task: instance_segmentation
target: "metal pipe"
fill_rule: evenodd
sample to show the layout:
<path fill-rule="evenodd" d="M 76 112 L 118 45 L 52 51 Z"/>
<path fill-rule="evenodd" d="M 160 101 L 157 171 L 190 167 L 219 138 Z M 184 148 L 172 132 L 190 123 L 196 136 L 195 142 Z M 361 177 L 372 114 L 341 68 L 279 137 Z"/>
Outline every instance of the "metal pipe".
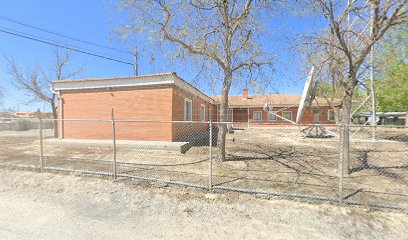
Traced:
<path fill-rule="evenodd" d="M 289 198 L 299 198 L 315 200 L 326 201 L 331 202 L 336 204 L 337 200 L 333 198 L 321 196 L 308 195 L 302 194 L 293 194 L 280 192 L 276 192 L 257 190 L 247 189 L 230 187 L 218 186 L 213 186 L 213 189 L 226 190 L 230 191 L 247 193 L 256 194 L 260 194 L 276 196 L 281 196 Z"/>
<path fill-rule="evenodd" d="M 114 108 L 112 108 L 112 131 L 113 149 L 113 178 L 115 179 L 117 178 L 117 174 L 116 153 L 116 136 L 115 121 Z"/>
<path fill-rule="evenodd" d="M 372 128 L 372 141 L 375 141 L 376 139 L 376 127 L 377 123 L 376 118 L 376 101 L 374 85 L 374 48 L 372 45 L 370 53 L 370 90 L 372 109 L 371 108 L 372 112 L 371 116 L 372 120 L 371 122 Z"/>
<path fill-rule="evenodd" d="M 60 131 L 59 138 L 62 139 L 64 138 L 63 133 L 63 100 L 61 95 L 61 91 L 58 91 L 59 107 L 58 105 L 59 111 L 59 119 L 60 117 L 59 123 L 60 121 L 59 127 Z"/>
<path fill-rule="evenodd" d="M 151 181 L 155 181 L 164 183 L 180 185 L 184 186 L 193 187 L 197 188 L 208 189 L 208 186 L 203 186 L 205 185 L 187 183 L 179 181 L 167 180 L 160 179 L 158 178 L 144 177 L 131 175 L 123 174 L 117 174 L 118 177 L 124 177 L 133 179 L 137 179 Z"/>
<path fill-rule="evenodd" d="M 212 123 L 210 120 L 209 127 L 209 181 L 208 185 L 209 191 L 212 191 L 212 138 Z"/>
<path fill-rule="evenodd" d="M 40 145 L 40 168 L 42 172 L 44 167 L 43 150 L 43 138 L 42 123 L 42 119 L 40 116 L 39 121 L 39 129 Z"/>
<path fill-rule="evenodd" d="M 341 205 L 343 202 L 343 193 L 344 185 L 343 181 L 344 171 L 343 163 L 344 159 L 343 150 L 343 144 L 344 128 L 341 124 L 340 127 L 339 148 L 339 155 L 338 174 L 339 178 L 338 187 L 338 200 Z"/>

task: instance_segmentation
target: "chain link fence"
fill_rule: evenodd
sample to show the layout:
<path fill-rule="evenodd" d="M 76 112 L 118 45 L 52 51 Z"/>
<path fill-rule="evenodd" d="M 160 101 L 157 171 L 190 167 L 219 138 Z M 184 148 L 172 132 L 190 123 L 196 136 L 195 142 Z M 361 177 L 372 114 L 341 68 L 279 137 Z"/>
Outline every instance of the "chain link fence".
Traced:
<path fill-rule="evenodd" d="M 40 123 L 38 119 L 0 119 L 0 140 L 1 148 L 0 160 L 2 165 L 26 165 L 35 168 L 40 168 L 40 155 L 41 157 L 40 148 L 41 144 L 40 142 L 41 138 L 39 129 Z"/>
<path fill-rule="evenodd" d="M 351 203 L 362 203 L 370 205 L 397 206 L 408 207 L 408 128 L 395 126 L 350 126 L 350 157 L 348 169 L 348 174 L 345 174 L 343 183 L 344 185 L 344 201 Z"/>
<path fill-rule="evenodd" d="M 224 163 L 215 165 L 213 171 L 213 176 L 215 188 L 247 192 L 261 192 L 289 197 L 306 198 L 330 201 L 336 201 L 338 185 L 337 166 L 339 159 L 339 141 L 337 137 L 320 139 L 316 138 L 304 138 L 300 126 L 282 125 L 271 125 L 264 127 L 257 127 L 241 129 L 232 128 L 227 135 L 226 146 L 226 158 Z M 327 126 L 335 130 L 335 126 Z"/>
<path fill-rule="evenodd" d="M 243 123 L 231 123 L 131 120 L 103 120 L 17 119 L 0 119 L 0 140 L 1 146 L 0 165 L 5 166 L 27 167 L 49 171 L 67 171 L 110 176 L 114 178 L 122 177 L 157 181 L 213 190 L 223 190 L 280 196 L 287 198 L 300 198 L 337 203 L 365 205 L 407 210 L 408 196 L 408 128 L 400 126 L 370 126 L 352 125 L 347 127 L 338 125 L 261 125 L 248 127 Z M 222 152 L 219 147 L 220 135 L 223 131 L 227 131 L 225 145 L 225 159 L 222 159 Z M 350 132 L 349 150 L 345 152 L 344 137 L 346 131 Z M 324 135 L 317 134 L 322 128 L 328 134 Z"/>

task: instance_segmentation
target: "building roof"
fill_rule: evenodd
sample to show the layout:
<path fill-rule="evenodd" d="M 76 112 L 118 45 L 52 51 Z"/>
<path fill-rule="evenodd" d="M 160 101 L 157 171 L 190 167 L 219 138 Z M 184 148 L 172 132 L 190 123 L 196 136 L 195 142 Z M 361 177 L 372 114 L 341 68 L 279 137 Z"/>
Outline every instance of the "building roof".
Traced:
<path fill-rule="evenodd" d="M 140 76 L 115 77 L 113 78 L 94 78 L 71 80 L 61 80 L 53 81 L 52 85 L 54 91 L 86 90 L 93 89 L 105 89 L 129 87 L 149 86 L 164 85 L 175 85 L 188 92 L 205 100 L 214 104 L 214 100 L 199 90 L 183 79 L 178 76 L 175 72 L 170 72 L 168 73 L 152 74 Z"/>
<path fill-rule="evenodd" d="M 54 83 L 60 83 L 79 82 L 88 82 L 97 81 L 114 80 L 133 79 L 137 79 L 151 77 L 155 77 L 166 76 L 177 75 L 176 72 L 165 72 L 167 73 L 149 74 L 137 76 L 131 76 L 119 77 L 101 78 L 89 78 L 70 80 L 56 80 L 52 82 Z"/>
<path fill-rule="evenodd" d="M 38 118 L 40 117 L 50 119 L 48 118 L 52 118 L 52 113 L 46 112 L 34 111 L 36 112 L 32 112 L 16 111 L 18 112 L 13 112 L 9 113 L 9 116 L 17 118 Z"/>
<path fill-rule="evenodd" d="M 267 103 L 273 106 L 296 106 L 300 104 L 301 95 L 287 94 L 269 94 L 267 95 L 258 95 L 250 96 L 246 98 L 242 96 L 229 96 L 229 106 L 234 107 L 260 107 Z M 329 104 L 325 98 L 316 98 L 316 101 L 313 101 L 312 106 L 328 106 Z M 211 97 L 217 102 L 215 103 L 220 103 L 221 96 Z M 335 104 L 340 102 L 338 100 L 334 100 Z"/>
<path fill-rule="evenodd" d="M 72 80 L 61 80 L 55 81 L 52 83 L 54 91 L 61 91 L 97 89 L 105 89 L 127 87 L 149 86 L 173 84 L 190 93 L 213 103 L 219 104 L 220 102 L 221 96 L 210 97 L 205 94 L 177 75 L 176 72 L 169 72 L 167 73 L 151 74 L 147 75 L 106 78 L 92 78 Z M 260 107 L 267 103 L 273 106 L 298 106 L 302 95 L 286 94 L 269 94 L 267 95 L 256 95 L 246 98 L 242 96 L 229 96 L 229 106 L 234 107 Z M 316 98 L 316 101 L 313 101 L 312 106 L 329 106 L 328 101 L 324 98 Z M 336 99 L 332 103 L 336 105 L 340 103 L 340 100 Z"/>

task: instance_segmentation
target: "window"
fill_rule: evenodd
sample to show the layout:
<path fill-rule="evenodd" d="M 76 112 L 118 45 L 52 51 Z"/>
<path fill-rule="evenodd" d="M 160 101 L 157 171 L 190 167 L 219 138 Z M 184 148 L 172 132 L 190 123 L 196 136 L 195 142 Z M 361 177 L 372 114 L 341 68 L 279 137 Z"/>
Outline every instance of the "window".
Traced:
<path fill-rule="evenodd" d="M 289 120 L 292 120 L 292 112 L 290 111 L 283 111 L 282 113 L 282 117 Z"/>
<path fill-rule="evenodd" d="M 262 121 L 262 112 L 258 111 L 259 112 L 253 112 L 253 121 Z"/>
<path fill-rule="evenodd" d="M 333 109 L 329 109 L 328 112 L 328 120 L 333 121 L 335 120 L 335 113 Z"/>
<path fill-rule="evenodd" d="M 274 114 L 271 112 L 268 112 L 268 121 L 276 121 L 277 120 L 277 116 L 275 114 L 277 114 L 275 111 Z"/>
<path fill-rule="evenodd" d="M 200 109 L 200 119 L 201 121 L 205 121 L 205 105 L 201 104 Z"/>
<path fill-rule="evenodd" d="M 189 99 L 185 98 L 184 109 L 184 120 L 187 121 L 192 121 L 192 101 Z"/>

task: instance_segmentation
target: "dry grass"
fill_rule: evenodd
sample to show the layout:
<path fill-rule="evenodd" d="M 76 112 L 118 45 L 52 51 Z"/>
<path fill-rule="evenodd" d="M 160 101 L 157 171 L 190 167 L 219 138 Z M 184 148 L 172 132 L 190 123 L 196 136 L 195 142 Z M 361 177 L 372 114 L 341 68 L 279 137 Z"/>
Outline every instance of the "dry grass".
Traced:
<path fill-rule="evenodd" d="M 318 139 L 303 138 L 297 128 L 270 127 L 243 130 L 227 135 L 227 162 L 213 165 L 213 185 L 253 189 L 268 191 L 325 196 L 336 198 L 338 186 L 339 142 L 338 138 Z M 352 149 L 351 174 L 344 180 L 345 195 L 348 199 L 373 203 L 398 204 L 402 205 L 408 203 L 408 143 L 403 140 L 408 138 L 408 129 L 386 128 L 377 128 L 378 142 L 371 142 L 367 131 L 362 130 L 355 134 L 351 143 Z M 184 154 L 163 150 L 142 150 L 130 145 L 120 145 L 117 149 L 118 172 L 124 174 L 180 181 L 206 186 L 208 182 L 209 152 L 207 146 L 194 147 Z M 112 172 L 113 148 L 108 145 L 85 146 L 73 143 L 45 145 L 44 150 L 46 166 L 105 172 Z M 0 159 L 3 163 L 39 165 L 39 150 L 38 131 L 31 130 L 26 132 L 0 132 L 0 144 L 2 144 Z M 217 158 L 217 152 L 214 147 L 213 154 Z"/>

